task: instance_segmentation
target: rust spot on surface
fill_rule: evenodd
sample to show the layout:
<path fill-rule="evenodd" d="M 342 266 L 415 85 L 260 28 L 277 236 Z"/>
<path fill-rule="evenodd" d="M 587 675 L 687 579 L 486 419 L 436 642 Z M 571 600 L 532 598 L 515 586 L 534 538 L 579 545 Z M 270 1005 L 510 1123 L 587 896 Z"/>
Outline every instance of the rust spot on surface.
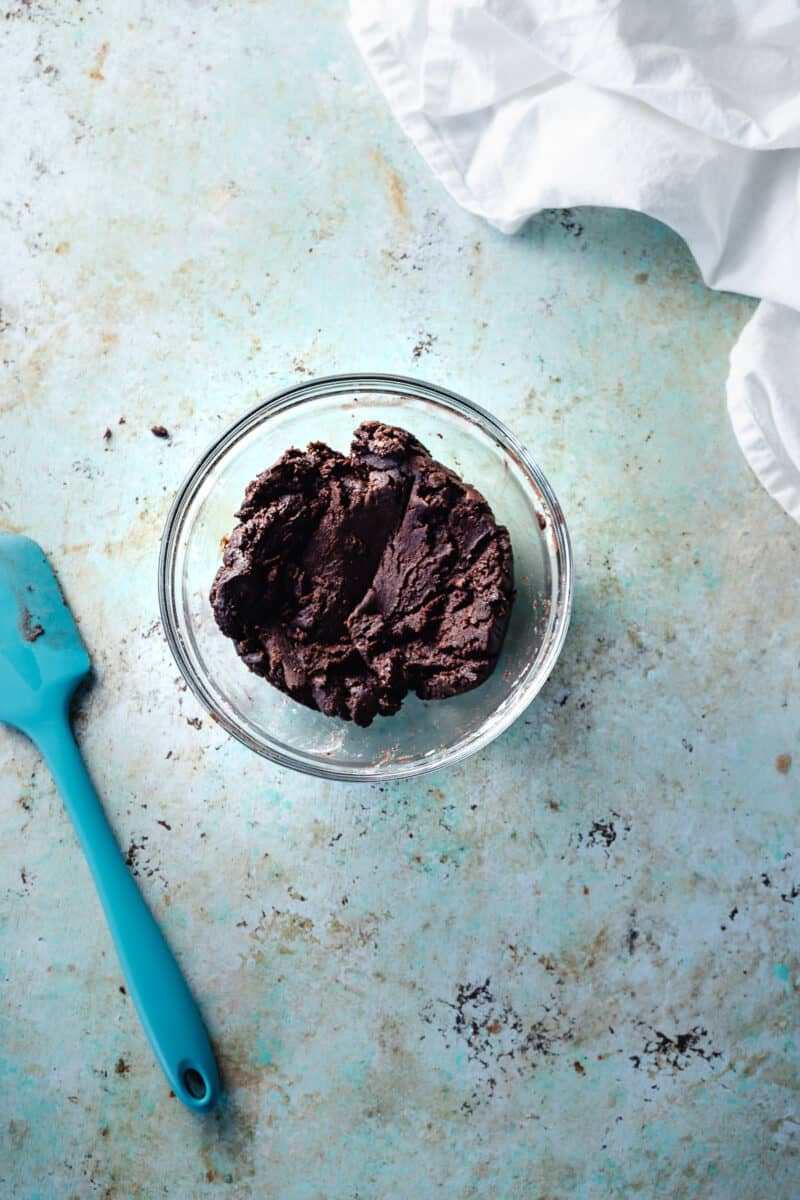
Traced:
<path fill-rule="evenodd" d="M 573 1064 L 574 1069 L 576 1073 L 582 1076 L 585 1076 L 586 1072 L 584 1067 L 580 1062 L 576 1060 Z"/>
<path fill-rule="evenodd" d="M 780 773 L 785 775 L 789 772 L 792 762 L 792 756 L 787 753 L 777 755 L 775 762 L 776 770 Z"/>
<path fill-rule="evenodd" d="M 760 1053 L 749 1057 L 742 1067 L 741 1072 L 745 1077 L 749 1077 L 756 1073 L 763 1064 L 768 1061 L 770 1057 L 768 1053 Z"/>
<path fill-rule="evenodd" d="M 392 207 L 398 218 L 404 221 L 408 221 L 408 210 L 404 184 L 399 175 L 393 169 L 387 169 L 386 176 L 389 199 Z"/>
<path fill-rule="evenodd" d="M 104 81 L 105 77 L 103 73 L 103 69 L 109 52 L 109 43 L 103 42 L 99 50 L 95 62 L 89 73 L 90 78 L 97 81 Z"/>
<path fill-rule="evenodd" d="M 409 214 L 405 186 L 403 180 L 387 161 L 379 149 L 372 149 L 371 156 L 381 174 L 386 191 L 388 201 L 395 216 L 401 223 L 407 224 L 409 220 Z"/>
<path fill-rule="evenodd" d="M 107 556 L 124 555 L 126 552 L 148 550 L 157 542 L 161 534 L 166 512 L 167 502 L 162 502 L 149 512 L 141 511 L 137 519 L 130 528 L 125 537 L 117 541 L 106 542 L 101 552 Z"/>
<path fill-rule="evenodd" d="M 47 342 L 37 345 L 20 365 L 17 378 L 13 383 L 8 399 L 0 399 L 0 413 L 8 412 L 20 403 L 30 403 L 39 395 L 55 354 L 62 347 L 66 328 L 61 326 L 52 331 L 52 335 Z"/>
<path fill-rule="evenodd" d="M 121 1056 L 117 1061 L 115 1068 L 115 1073 L 119 1075 L 125 1075 L 129 1070 L 129 1066 Z"/>

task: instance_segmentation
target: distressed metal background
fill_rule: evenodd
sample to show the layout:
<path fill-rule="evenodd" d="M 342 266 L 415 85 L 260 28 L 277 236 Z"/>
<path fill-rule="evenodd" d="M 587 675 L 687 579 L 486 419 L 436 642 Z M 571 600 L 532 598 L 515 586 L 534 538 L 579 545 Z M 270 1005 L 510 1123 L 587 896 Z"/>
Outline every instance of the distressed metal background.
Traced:
<path fill-rule="evenodd" d="M 0 1195 L 17 1198 L 254 1196 L 284 1200 L 464 1197 L 555 1200 L 645 1196 L 794 1200 L 800 1193 L 797 1029 L 800 755 L 798 571 L 800 532 L 756 484 L 738 452 L 723 405 L 726 355 L 752 303 L 706 291 L 684 246 L 667 230 L 631 213 L 591 211 L 549 213 L 509 240 L 457 209 L 396 127 L 348 39 L 340 3 L 1 0 L 0 525 L 32 534 L 53 558 L 92 655 L 97 681 L 78 706 L 77 732 L 119 838 L 203 1005 L 230 1091 L 224 1112 L 197 1120 L 171 1098 L 126 998 L 90 882 L 48 773 L 24 738 L 0 730 Z M 573 626 L 556 673 L 526 717 L 476 761 L 413 784 L 376 788 L 329 785 L 278 771 L 220 734 L 178 680 L 157 620 L 155 572 L 160 530 L 175 488 L 197 455 L 225 424 L 281 384 L 310 375 L 357 369 L 407 372 L 451 386 L 497 412 L 531 448 L 562 498 L 574 538 L 577 586 Z"/>

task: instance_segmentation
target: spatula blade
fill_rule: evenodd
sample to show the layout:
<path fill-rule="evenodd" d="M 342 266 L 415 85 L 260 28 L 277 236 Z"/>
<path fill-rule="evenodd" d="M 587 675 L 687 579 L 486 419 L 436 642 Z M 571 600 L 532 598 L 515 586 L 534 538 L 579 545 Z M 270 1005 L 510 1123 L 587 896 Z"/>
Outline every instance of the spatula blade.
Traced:
<path fill-rule="evenodd" d="M 90 669 L 90 661 L 73 618 L 65 602 L 49 562 L 39 545 L 25 536 L 0 532 L 0 720 L 26 730 L 31 722 L 57 700 L 63 703 Z"/>

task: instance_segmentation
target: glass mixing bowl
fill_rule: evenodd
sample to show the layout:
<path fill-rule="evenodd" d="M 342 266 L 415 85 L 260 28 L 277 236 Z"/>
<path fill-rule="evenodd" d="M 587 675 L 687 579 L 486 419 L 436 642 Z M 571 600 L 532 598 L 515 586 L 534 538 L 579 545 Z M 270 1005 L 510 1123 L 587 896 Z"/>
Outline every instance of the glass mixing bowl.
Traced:
<path fill-rule="evenodd" d="M 313 380 L 281 391 L 236 422 L 203 455 L 180 488 L 167 519 L 159 562 L 159 599 L 165 633 L 182 675 L 214 720 L 250 748 L 284 766 L 331 779 L 377 781 L 412 777 L 456 762 L 481 749 L 511 725 L 541 689 L 560 652 L 568 626 L 572 594 L 571 546 L 560 505 L 541 470 L 502 422 L 467 400 L 441 387 L 390 375 L 344 375 Z M 436 457 L 483 493 L 499 522 L 509 527 L 514 556 L 516 597 L 501 657 L 492 676 L 476 689 L 450 699 L 425 702 L 410 694 L 397 715 L 378 718 L 366 729 L 303 707 L 248 670 L 215 622 L 207 596 L 222 556 L 221 540 L 231 532 L 247 484 L 289 448 L 320 440 L 347 454 L 353 429 L 366 419 L 407 427 Z"/>

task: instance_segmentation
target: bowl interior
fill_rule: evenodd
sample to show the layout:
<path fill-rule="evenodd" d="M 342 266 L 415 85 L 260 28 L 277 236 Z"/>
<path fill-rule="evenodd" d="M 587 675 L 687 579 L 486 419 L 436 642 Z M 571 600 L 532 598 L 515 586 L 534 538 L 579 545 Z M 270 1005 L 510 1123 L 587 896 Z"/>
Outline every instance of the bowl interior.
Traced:
<path fill-rule="evenodd" d="M 178 497 L 168 524 L 162 556 L 162 596 L 167 634 L 186 679 L 221 724 L 255 750 L 300 769 L 339 778 L 386 778 L 419 773 L 470 753 L 506 727 L 541 686 L 553 662 L 542 663 L 549 646 L 555 659 L 568 605 L 560 564 L 565 544 L 559 533 L 561 514 L 502 431 L 446 393 L 381 384 L 356 386 L 308 384 L 244 417 L 196 467 Z M 319 439 L 346 454 L 354 428 L 363 420 L 378 420 L 408 428 L 439 459 L 484 493 L 498 521 L 509 527 L 514 556 L 516 597 L 508 633 L 496 672 L 479 688 L 449 700 L 424 702 L 410 694 L 397 716 L 376 719 L 367 730 L 304 708 L 248 671 L 215 623 L 207 595 L 221 560 L 223 538 L 230 533 L 247 484 L 289 448 Z"/>

